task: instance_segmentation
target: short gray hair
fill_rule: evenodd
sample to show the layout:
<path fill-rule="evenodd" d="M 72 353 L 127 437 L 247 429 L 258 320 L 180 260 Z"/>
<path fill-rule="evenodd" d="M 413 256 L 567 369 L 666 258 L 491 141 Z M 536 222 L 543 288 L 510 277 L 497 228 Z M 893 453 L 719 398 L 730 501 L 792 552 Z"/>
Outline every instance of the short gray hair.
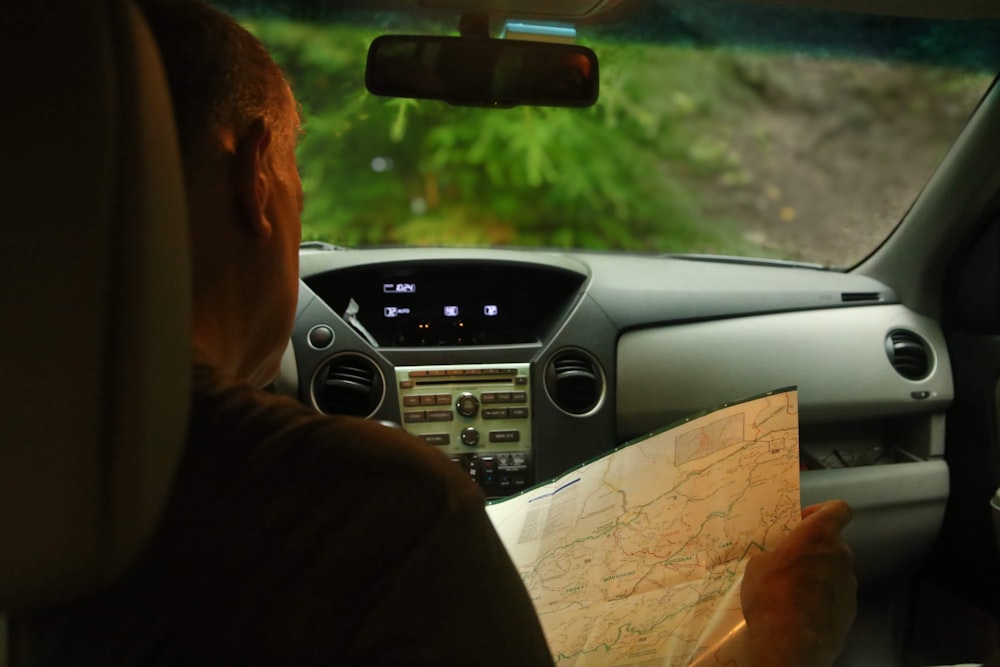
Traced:
<path fill-rule="evenodd" d="M 157 41 L 168 79 L 182 151 L 186 161 L 209 144 L 220 131 L 230 130 L 239 140 L 257 117 L 264 117 L 279 136 L 294 141 L 298 117 L 289 113 L 288 86 L 284 75 L 259 40 L 238 24 L 232 17 L 200 0 L 138 0 Z"/>

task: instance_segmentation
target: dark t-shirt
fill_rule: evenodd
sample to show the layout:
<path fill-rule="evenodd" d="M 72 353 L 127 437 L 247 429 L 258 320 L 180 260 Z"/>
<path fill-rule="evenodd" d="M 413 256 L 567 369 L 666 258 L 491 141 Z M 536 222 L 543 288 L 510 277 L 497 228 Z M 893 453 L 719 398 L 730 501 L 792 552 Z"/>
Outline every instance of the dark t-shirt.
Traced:
<path fill-rule="evenodd" d="M 526 591 L 486 515 L 480 490 L 445 456 L 403 432 L 368 421 L 318 415 L 292 400 L 220 381 L 208 367 L 195 367 L 192 409 L 187 447 L 176 477 L 173 496 L 155 536 L 134 565 L 116 584 L 74 605 L 40 614 L 35 623 L 36 647 L 45 664 L 112 665 L 242 664 L 247 665 L 552 665 L 550 654 Z"/>

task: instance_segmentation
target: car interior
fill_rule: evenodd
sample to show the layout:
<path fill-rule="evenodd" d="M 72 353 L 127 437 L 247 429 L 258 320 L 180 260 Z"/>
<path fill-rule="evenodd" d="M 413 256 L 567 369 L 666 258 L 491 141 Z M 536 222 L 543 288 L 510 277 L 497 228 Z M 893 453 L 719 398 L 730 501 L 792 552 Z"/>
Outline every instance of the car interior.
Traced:
<path fill-rule="evenodd" d="M 874 0 L 705 1 L 697 11 L 717 17 L 732 5 L 756 21 L 785 10 L 799 22 L 850 15 L 869 28 L 907 28 L 915 44 L 926 26 L 963 39 L 988 82 L 958 123 L 959 133 L 886 233 L 854 260 L 835 267 L 826 261 L 695 251 L 668 252 L 506 243 L 348 243 L 333 236 L 302 243 L 296 323 L 278 377 L 270 387 L 324 413 L 363 417 L 412 433 L 460 465 L 491 499 L 512 495 L 701 410 L 781 387 L 799 388 L 801 505 L 839 497 L 853 506 L 854 519 L 843 535 L 853 551 L 859 585 L 858 616 L 837 666 L 979 665 L 1000 649 L 1000 147 L 1000 48 L 989 38 L 1000 24 L 1000 9 L 994 3 Z M 7 99 L 25 102 L 4 107 L 5 200 L 10 205 L 0 275 L 5 337 L 0 376 L 5 382 L 0 431 L 0 665 L 31 665 L 31 647 L 20 641 L 32 610 L 89 591 L 119 574 L 155 526 L 183 440 L 186 415 L 189 312 L 183 188 L 169 99 L 154 42 L 137 7 L 125 0 L 88 3 L 23 3 L 0 10 Z M 660 1 L 385 0 L 339 4 L 316 1 L 254 9 L 259 3 L 221 3 L 250 26 L 274 14 L 307 24 L 345 7 L 387 34 L 400 33 L 392 12 L 418 17 L 428 34 L 440 24 L 467 39 L 490 37 L 508 19 L 609 30 L 630 15 L 684 15 L 692 3 Z M 423 94 L 420 110 L 470 105 L 493 117 L 558 102 L 547 87 L 545 99 Z M 614 91 L 615 67 L 601 66 L 600 92 Z M 403 90 L 380 91 L 400 115 Z M 600 39 L 589 46 L 602 64 Z"/>

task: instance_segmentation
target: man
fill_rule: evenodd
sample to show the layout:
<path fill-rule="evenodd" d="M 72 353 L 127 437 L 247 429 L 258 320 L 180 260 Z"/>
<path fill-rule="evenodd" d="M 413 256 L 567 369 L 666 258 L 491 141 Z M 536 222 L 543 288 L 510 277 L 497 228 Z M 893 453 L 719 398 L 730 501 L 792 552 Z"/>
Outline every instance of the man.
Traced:
<path fill-rule="evenodd" d="M 40 617 L 37 646 L 43 663 L 82 665 L 265 664 L 550 665 L 552 660 L 527 593 L 485 514 L 480 491 L 444 456 L 406 434 L 371 422 L 318 415 L 295 402 L 257 390 L 275 375 L 295 317 L 302 191 L 293 156 L 299 121 L 295 100 L 283 76 L 258 41 L 223 14 L 193 0 L 151 0 L 143 6 L 161 50 L 170 83 L 184 161 L 192 239 L 195 366 L 188 440 L 169 507 L 153 540 L 131 569 L 115 584 L 70 607 Z M 828 665 L 840 647 L 853 616 L 854 593 L 849 554 L 838 535 L 850 514 L 845 504 L 832 503 L 813 511 L 781 547 L 754 560 L 744 587 L 750 644 L 761 665 Z"/>

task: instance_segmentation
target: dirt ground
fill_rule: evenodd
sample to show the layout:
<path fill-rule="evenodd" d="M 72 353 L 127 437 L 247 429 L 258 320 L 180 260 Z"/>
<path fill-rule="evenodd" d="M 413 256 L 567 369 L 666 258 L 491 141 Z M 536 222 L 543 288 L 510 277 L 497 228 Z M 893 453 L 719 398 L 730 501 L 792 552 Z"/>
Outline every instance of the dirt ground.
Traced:
<path fill-rule="evenodd" d="M 857 263 L 878 246 L 897 225 L 945 153 L 990 82 L 987 77 L 925 70 L 910 66 L 865 65 L 794 60 L 780 72 L 759 76 L 748 82 L 758 92 L 763 103 L 736 130 L 729 143 L 741 173 L 737 185 L 727 184 L 726 177 L 703 183 L 702 202 L 708 202 L 708 213 L 740 220 L 745 240 L 783 258 L 847 267 Z"/>

